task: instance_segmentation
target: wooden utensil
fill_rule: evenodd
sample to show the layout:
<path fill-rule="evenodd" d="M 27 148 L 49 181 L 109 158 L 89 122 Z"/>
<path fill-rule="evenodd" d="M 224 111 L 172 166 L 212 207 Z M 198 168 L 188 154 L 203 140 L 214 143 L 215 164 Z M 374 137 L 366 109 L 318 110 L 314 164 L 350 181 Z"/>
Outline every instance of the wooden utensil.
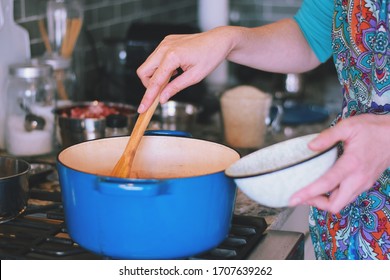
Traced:
<path fill-rule="evenodd" d="M 71 57 L 78 38 L 80 32 L 82 27 L 82 19 L 80 18 L 75 18 L 73 19 L 67 19 L 67 27 L 65 36 L 63 40 L 61 51 L 61 55 L 66 58 L 67 58 Z"/>
<path fill-rule="evenodd" d="M 52 53 L 52 49 L 49 40 L 45 25 L 44 20 L 42 19 L 38 21 L 39 29 L 43 41 L 46 49 L 49 55 L 50 54 Z"/>
<path fill-rule="evenodd" d="M 158 95 L 151 106 L 144 113 L 140 114 L 136 122 L 125 149 L 122 155 L 112 171 L 110 176 L 126 178 L 130 177 L 132 164 L 135 157 L 136 151 L 148 125 L 159 103 L 159 95 Z M 165 86 L 161 87 L 164 88 Z"/>

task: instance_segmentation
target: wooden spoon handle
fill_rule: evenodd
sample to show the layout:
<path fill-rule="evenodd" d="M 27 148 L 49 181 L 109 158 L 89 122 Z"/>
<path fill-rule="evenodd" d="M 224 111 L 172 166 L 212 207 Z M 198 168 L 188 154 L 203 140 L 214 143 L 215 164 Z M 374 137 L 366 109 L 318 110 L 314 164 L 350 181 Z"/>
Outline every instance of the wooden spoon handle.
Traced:
<path fill-rule="evenodd" d="M 112 171 L 111 174 L 112 176 L 126 178 L 130 176 L 131 169 L 136 152 L 140 142 L 149 123 L 159 103 L 159 94 L 150 107 L 144 113 L 140 114 L 136 122 L 128 142 L 124 152 Z"/>

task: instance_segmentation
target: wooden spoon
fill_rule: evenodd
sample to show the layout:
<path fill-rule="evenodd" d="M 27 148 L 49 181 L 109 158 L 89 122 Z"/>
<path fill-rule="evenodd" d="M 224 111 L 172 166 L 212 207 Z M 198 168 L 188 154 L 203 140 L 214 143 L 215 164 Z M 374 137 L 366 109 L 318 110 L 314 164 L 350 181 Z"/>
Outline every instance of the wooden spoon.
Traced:
<path fill-rule="evenodd" d="M 159 103 L 159 95 L 158 95 L 151 106 L 144 113 L 140 114 L 136 122 L 126 147 L 122 155 L 112 171 L 110 176 L 126 178 L 130 177 L 131 169 L 136 152 L 141 140 L 148 125 Z"/>

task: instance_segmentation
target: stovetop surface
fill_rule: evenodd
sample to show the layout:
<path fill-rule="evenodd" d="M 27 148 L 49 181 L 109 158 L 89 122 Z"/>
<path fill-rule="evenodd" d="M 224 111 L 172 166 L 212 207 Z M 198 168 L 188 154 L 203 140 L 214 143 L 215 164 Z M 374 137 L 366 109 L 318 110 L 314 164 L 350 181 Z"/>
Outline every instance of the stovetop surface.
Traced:
<path fill-rule="evenodd" d="M 30 197 L 26 211 L 17 218 L 5 223 L 0 224 L 0 259 L 58 259 L 56 260 L 79 259 L 104 259 L 105 257 L 89 252 L 81 247 L 71 239 L 67 232 L 63 209 L 61 201 L 61 194 L 56 171 L 53 165 L 38 164 L 33 166 L 38 170 L 34 175 L 30 177 Z M 191 257 L 190 259 L 208 259 L 212 260 L 239 259 L 246 259 L 251 252 L 263 237 L 267 226 L 265 219 L 260 217 L 234 215 L 232 220 L 231 229 L 227 238 L 215 248 L 202 254 Z"/>

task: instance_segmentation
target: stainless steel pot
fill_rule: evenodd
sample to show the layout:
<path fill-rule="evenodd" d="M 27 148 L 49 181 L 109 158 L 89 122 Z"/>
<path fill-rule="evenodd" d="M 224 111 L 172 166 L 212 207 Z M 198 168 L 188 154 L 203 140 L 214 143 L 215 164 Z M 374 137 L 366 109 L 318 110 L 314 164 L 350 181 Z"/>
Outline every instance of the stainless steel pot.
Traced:
<path fill-rule="evenodd" d="M 160 105 L 157 109 L 153 119 L 149 125 L 149 129 L 157 129 L 178 131 L 193 132 L 194 126 L 196 122 L 199 110 L 198 111 L 198 107 L 190 103 L 185 102 L 173 101 L 168 101 L 167 103 Z"/>
<path fill-rule="evenodd" d="M 26 208 L 29 194 L 28 179 L 30 169 L 30 165 L 26 161 L 10 157 L 0 156 L 0 223 L 8 221 L 20 215 Z"/>
<path fill-rule="evenodd" d="M 62 145 L 63 148 L 89 140 L 97 139 L 105 137 L 106 119 L 105 117 L 93 118 L 75 118 L 69 117 L 71 109 L 94 106 L 98 106 L 99 104 L 103 104 L 108 107 L 116 109 L 119 113 L 128 117 L 129 130 L 131 131 L 135 123 L 136 117 L 137 115 L 135 107 L 126 104 L 120 103 L 101 102 L 95 101 L 91 101 L 89 102 L 80 102 L 58 108 L 54 111 L 59 132 L 59 141 Z"/>

